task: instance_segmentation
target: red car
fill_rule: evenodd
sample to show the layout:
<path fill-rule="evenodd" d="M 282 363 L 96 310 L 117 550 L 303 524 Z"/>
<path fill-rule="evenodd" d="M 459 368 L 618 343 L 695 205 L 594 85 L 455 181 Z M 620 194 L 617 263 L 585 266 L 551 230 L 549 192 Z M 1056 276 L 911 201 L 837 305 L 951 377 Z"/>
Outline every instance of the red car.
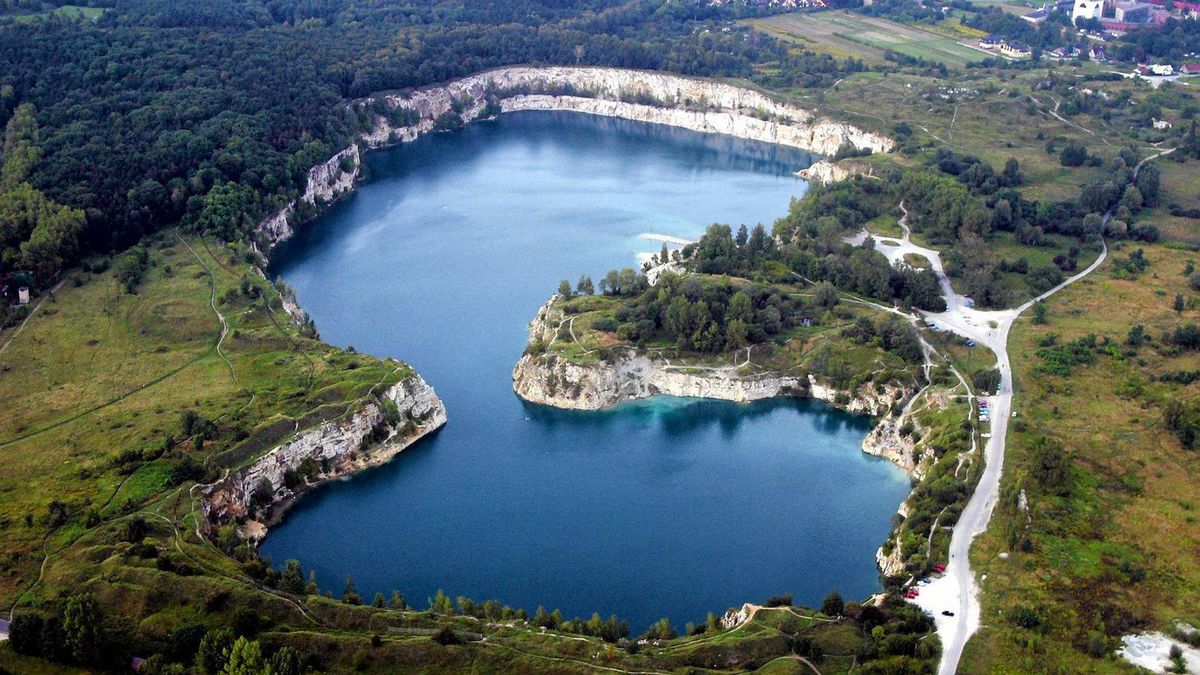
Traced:
<path fill-rule="evenodd" d="M 934 565 L 932 569 L 936 573 L 945 573 L 946 565 L 942 563 L 939 563 Z"/>

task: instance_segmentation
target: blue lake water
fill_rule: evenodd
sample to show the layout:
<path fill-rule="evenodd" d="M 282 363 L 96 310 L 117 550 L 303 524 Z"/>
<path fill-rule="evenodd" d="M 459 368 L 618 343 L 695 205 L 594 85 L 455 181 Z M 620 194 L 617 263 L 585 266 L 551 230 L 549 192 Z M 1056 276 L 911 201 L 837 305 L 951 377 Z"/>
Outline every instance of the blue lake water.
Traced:
<path fill-rule="evenodd" d="M 906 476 L 890 463 L 862 454 L 859 446 L 871 423 L 816 402 L 772 401 L 748 405 L 664 397 L 588 414 L 526 404 L 512 393 L 510 372 L 526 344 L 527 323 L 563 279 L 637 264 L 636 253 L 658 249 L 642 232 L 697 237 L 710 222 L 771 224 L 808 186 L 791 175 L 811 161 L 804 152 L 663 127 L 568 113 L 514 113 L 367 156 L 370 181 L 276 252 L 272 271 L 291 284 L 327 342 L 413 363 L 446 402 L 450 423 L 435 436 L 409 449 L 388 465 L 308 494 L 270 534 L 261 550 L 278 562 L 294 557 L 317 572 L 321 586 L 338 592 L 348 574 L 365 597 L 397 589 L 419 608 L 439 589 L 480 600 L 493 597 L 515 607 L 561 609 L 567 617 L 617 613 L 639 631 L 664 615 L 678 625 L 739 604 L 790 591 L 802 603 L 816 604 L 831 588 L 858 600 L 879 589 L 873 554 L 889 531 L 891 515 L 908 490 Z"/>

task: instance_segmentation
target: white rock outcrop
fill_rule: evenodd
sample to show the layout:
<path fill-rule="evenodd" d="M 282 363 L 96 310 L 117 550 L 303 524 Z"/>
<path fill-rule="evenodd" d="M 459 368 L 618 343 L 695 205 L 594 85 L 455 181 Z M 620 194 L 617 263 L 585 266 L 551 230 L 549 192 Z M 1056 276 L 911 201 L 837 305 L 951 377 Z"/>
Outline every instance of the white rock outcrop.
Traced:
<path fill-rule="evenodd" d="M 844 180 L 857 175 L 871 175 L 871 167 L 862 163 L 845 160 L 835 162 L 827 159 L 821 159 L 809 166 L 796 172 L 797 176 L 811 182 L 826 185 Z"/>
<path fill-rule="evenodd" d="M 912 435 L 902 435 L 899 431 L 901 424 L 897 417 L 888 415 L 880 421 L 864 439 L 862 447 L 864 452 L 890 460 L 902 468 L 911 476 L 917 480 L 922 480 L 927 463 L 917 461 L 916 444 Z"/>
<path fill-rule="evenodd" d="M 901 556 L 901 546 L 899 542 L 892 541 L 892 551 L 888 554 L 883 553 L 885 548 L 881 547 L 877 550 L 876 557 L 877 566 L 884 577 L 893 577 L 906 575 L 907 571 Z"/>
<path fill-rule="evenodd" d="M 878 392 L 872 385 L 865 385 L 846 399 L 838 389 L 821 383 L 812 375 L 741 375 L 731 369 L 705 369 L 673 365 L 664 360 L 633 353 L 618 356 L 610 360 L 581 364 L 570 361 L 553 352 L 523 355 L 513 371 L 513 390 L 526 401 L 567 409 L 600 410 L 625 402 L 659 395 L 716 399 L 742 403 L 777 397 L 811 398 L 825 401 L 851 412 L 872 415 L 883 415 L 905 392 L 899 387 L 889 386 Z"/>
<path fill-rule="evenodd" d="M 305 430 L 209 488 L 204 504 L 205 515 L 213 522 L 247 517 L 251 498 L 263 479 L 272 484 L 274 505 L 285 504 L 299 493 L 329 481 L 387 461 L 421 438 L 444 425 L 447 419 L 445 407 L 432 388 L 418 375 L 414 373 L 382 392 L 381 399 L 395 404 L 401 418 L 391 427 L 386 425 L 384 407 L 371 399 L 355 412 L 342 419 L 329 421 Z M 320 470 L 319 474 L 291 490 L 284 482 L 287 471 L 299 471 L 302 464 L 311 459 Z M 363 442 L 381 425 L 386 434 L 379 442 L 371 444 Z M 259 537 L 265 534 L 265 527 L 245 528 Z"/>
<path fill-rule="evenodd" d="M 609 359 L 582 363 L 570 361 L 551 350 L 523 355 L 512 372 L 514 392 L 527 401 L 566 409 L 599 410 L 624 402 L 659 395 L 705 398 L 742 402 L 778 397 L 811 398 L 826 401 L 851 412 L 879 416 L 889 412 L 892 406 L 909 393 L 905 388 L 894 385 L 879 387 L 866 383 L 855 392 L 844 392 L 819 380 L 810 374 L 742 374 L 732 367 L 715 368 L 672 364 L 667 360 L 638 353 L 630 349 Z M 550 344 L 558 333 L 562 315 L 556 304 L 560 296 L 554 295 L 539 311 L 530 325 L 530 344 Z"/>
<path fill-rule="evenodd" d="M 819 118 L 803 108 L 776 100 L 759 92 L 725 83 L 656 72 L 596 67 L 508 67 L 487 71 L 442 85 L 368 98 L 351 105 L 373 106 L 382 100 L 384 110 L 406 114 L 375 115 L 374 127 L 329 160 L 310 169 L 306 188 L 299 200 L 313 206 L 329 202 L 351 190 L 360 173 L 360 147 L 377 148 L 413 140 L 438 128 L 438 119 L 453 113 L 462 124 L 498 112 L 529 110 L 566 110 L 666 125 L 801 148 L 819 154 L 832 155 L 845 145 L 873 152 L 889 152 L 895 145 L 892 139 L 840 122 Z M 296 201 L 261 222 L 256 231 L 267 249 L 292 235 Z M 351 169 L 343 169 L 343 158 L 348 156 L 354 159 Z"/>

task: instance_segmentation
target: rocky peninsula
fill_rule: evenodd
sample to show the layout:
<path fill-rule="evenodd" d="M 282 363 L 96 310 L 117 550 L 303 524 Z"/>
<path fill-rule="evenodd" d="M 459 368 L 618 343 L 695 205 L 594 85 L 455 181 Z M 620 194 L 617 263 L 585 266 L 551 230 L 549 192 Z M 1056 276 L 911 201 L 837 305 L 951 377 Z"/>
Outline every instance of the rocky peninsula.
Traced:
<path fill-rule="evenodd" d="M 445 425 L 447 418 L 445 405 L 420 375 L 410 371 L 403 379 L 384 390 L 377 397 L 371 396 L 357 409 L 342 417 L 299 432 L 294 437 L 208 487 L 203 505 L 207 522 L 245 521 L 242 534 L 254 542 L 265 536 L 268 524 L 278 519 L 295 497 L 320 485 L 384 463 L 414 443 Z M 270 514 L 261 521 L 256 519 L 260 512 Z"/>
<path fill-rule="evenodd" d="M 894 384 L 881 387 L 865 384 L 852 392 L 840 390 L 809 373 L 741 375 L 737 368 L 674 364 L 667 359 L 639 352 L 631 348 L 610 358 L 576 362 L 553 351 L 530 352 L 521 357 L 513 372 L 513 390 L 523 400 L 565 409 L 600 410 L 625 402 L 660 395 L 717 399 L 743 403 L 775 397 L 810 398 L 825 401 L 847 411 L 874 416 L 886 415 L 898 401 L 904 400 L 912 392 Z M 563 317 L 556 294 L 542 307 L 530 325 L 530 344 L 547 344 L 554 340 Z"/>

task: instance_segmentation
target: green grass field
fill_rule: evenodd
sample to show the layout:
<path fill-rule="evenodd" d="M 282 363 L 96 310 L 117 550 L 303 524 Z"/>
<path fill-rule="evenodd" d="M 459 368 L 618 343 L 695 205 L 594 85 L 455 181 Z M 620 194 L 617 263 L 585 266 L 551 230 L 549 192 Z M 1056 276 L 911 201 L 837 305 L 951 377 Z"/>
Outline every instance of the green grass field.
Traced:
<path fill-rule="evenodd" d="M 1176 292 L 1195 298 L 1182 272 L 1194 254 L 1161 246 L 1144 247 L 1151 266 L 1136 279 L 1119 278 L 1110 259 L 1095 274 L 1047 300 L 1048 324 L 1036 325 L 1026 318 L 1015 324 L 1009 346 L 1015 376 L 1017 418 L 1011 423 L 1000 500 L 1022 488 L 1029 490 L 1031 549 L 1013 548 L 1013 534 L 1025 531 L 1025 516 L 1002 504 L 972 555 L 983 582 L 985 629 L 968 646 L 964 667 L 969 672 L 1009 672 L 1033 668 L 1047 672 L 1124 672 L 1132 669 L 1121 661 L 1084 659 L 1090 640 L 1107 650 L 1116 647 L 1112 634 L 1167 628 L 1176 620 L 1200 621 L 1200 562 L 1186 552 L 1200 549 L 1195 509 L 1200 503 L 1200 488 L 1192 477 L 1200 470 L 1200 457 L 1184 449 L 1163 426 L 1161 405 L 1170 398 L 1191 399 L 1200 393 L 1200 384 L 1183 386 L 1153 381 L 1153 374 L 1167 370 L 1188 370 L 1200 367 L 1200 355 L 1186 352 L 1178 355 L 1156 338 L 1180 322 L 1200 320 L 1196 309 L 1175 313 L 1170 306 Z M 1093 334 L 1122 344 L 1134 324 L 1144 325 L 1153 342 L 1134 351 L 1123 346 L 1064 377 L 1037 372 L 1039 342 L 1052 333 L 1062 342 Z M 1068 497 L 1050 495 L 1036 488 L 1030 477 L 1034 462 L 1029 449 L 1039 435 L 1057 439 L 1074 458 Z M 1034 608 L 1043 623 L 1032 630 L 1015 625 L 1011 618 L 1020 607 Z M 1126 256 L 1135 246 L 1127 243 L 1112 254 Z"/>
<path fill-rule="evenodd" d="M 987 54 L 960 44 L 953 31 L 948 28 L 941 34 L 915 26 L 902 24 L 884 19 L 837 11 L 833 12 L 783 14 L 763 19 L 749 20 L 750 25 L 774 36 L 803 43 L 807 48 L 841 57 L 855 57 L 871 63 L 883 63 L 885 51 L 890 50 L 910 56 L 958 67 L 986 58 Z M 962 37 L 971 36 L 971 30 L 960 25 Z"/>
<path fill-rule="evenodd" d="M 88 513 L 95 511 L 102 520 L 120 517 L 166 492 L 169 469 L 183 456 L 235 464 L 281 440 L 301 419 L 307 424 L 341 414 L 378 382 L 398 379 L 408 369 L 396 363 L 343 352 L 298 335 L 281 310 L 274 289 L 231 253 L 214 243 L 191 239 L 195 255 L 168 231 L 149 240 L 150 265 L 137 294 L 126 293 L 108 273 L 75 275 L 41 307 L 18 336 L 6 330 L 0 342 L 13 341 L 0 356 L 0 400 L 6 401 L 0 416 L 0 496 L 0 546 L 8 553 L 0 562 L 0 604 L 10 604 L 35 577 L 44 552 L 70 544 L 81 532 Z M 200 449 L 179 440 L 180 414 L 186 409 L 216 422 L 224 442 Z M 51 502 L 64 503 L 68 517 L 62 528 L 48 521 Z M 216 305 L 229 323 L 229 332 L 216 352 L 221 326 L 211 304 L 214 280 Z M 255 301 L 240 292 L 243 278 L 261 297 Z M 53 534 L 53 546 L 41 544 Z"/>

